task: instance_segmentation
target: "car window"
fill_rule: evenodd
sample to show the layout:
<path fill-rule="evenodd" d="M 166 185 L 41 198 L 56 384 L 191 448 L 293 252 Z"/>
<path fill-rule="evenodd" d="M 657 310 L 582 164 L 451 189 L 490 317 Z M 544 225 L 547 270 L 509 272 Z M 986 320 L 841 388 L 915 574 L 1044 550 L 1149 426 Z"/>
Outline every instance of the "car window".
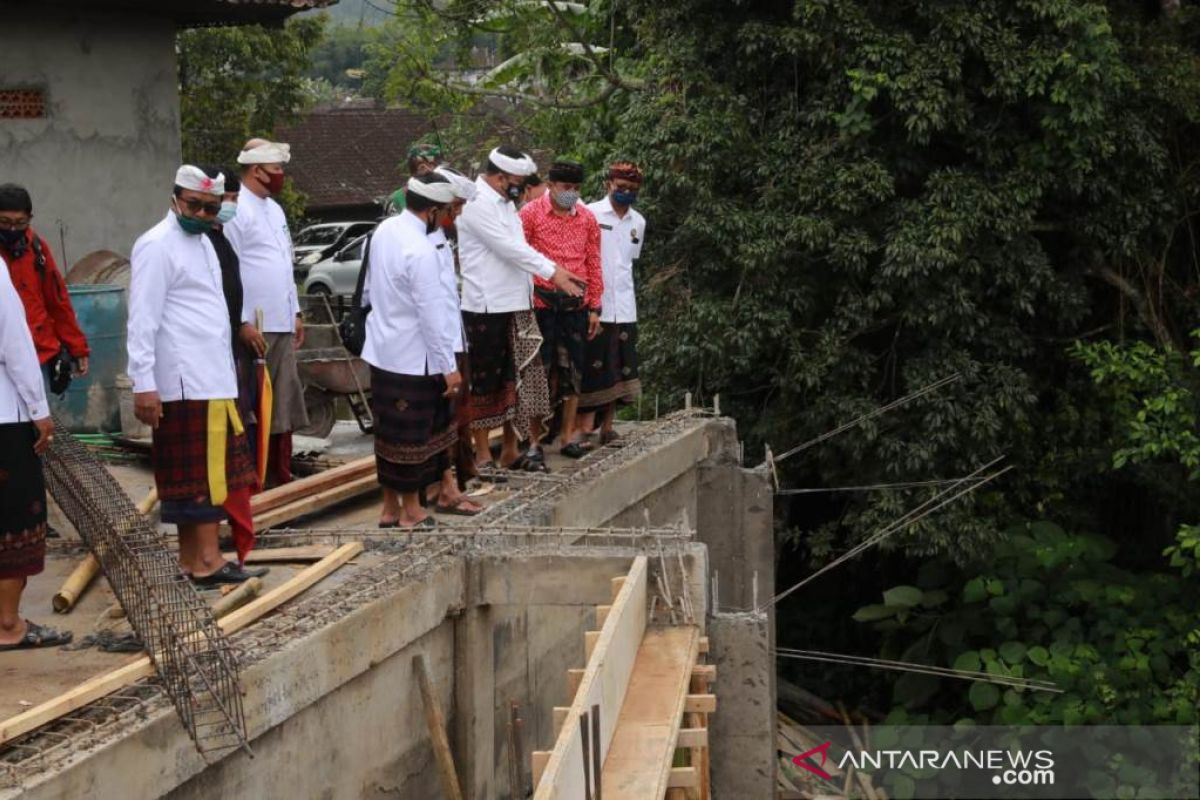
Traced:
<path fill-rule="evenodd" d="M 296 238 L 295 245 L 328 245 L 334 243 L 338 238 L 340 231 L 338 227 L 324 227 L 322 228 L 311 228 L 301 232 Z"/>
<path fill-rule="evenodd" d="M 337 256 L 337 260 L 344 261 L 362 260 L 364 247 L 367 237 L 361 236 L 340 250 Z"/>

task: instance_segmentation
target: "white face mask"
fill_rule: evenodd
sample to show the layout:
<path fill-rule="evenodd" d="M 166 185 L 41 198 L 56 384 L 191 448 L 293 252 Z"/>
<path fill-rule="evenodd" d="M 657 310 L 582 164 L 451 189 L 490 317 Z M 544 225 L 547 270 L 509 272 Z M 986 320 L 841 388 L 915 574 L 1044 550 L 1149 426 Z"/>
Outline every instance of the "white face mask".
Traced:
<path fill-rule="evenodd" d="M 216 221 L 220 224 L 225 224 L 231 221 L 236 217 L 237 211 L 237 203 L 232 201 L 225 201 L 221 203 L 221 208 L 216 217 Z"/>

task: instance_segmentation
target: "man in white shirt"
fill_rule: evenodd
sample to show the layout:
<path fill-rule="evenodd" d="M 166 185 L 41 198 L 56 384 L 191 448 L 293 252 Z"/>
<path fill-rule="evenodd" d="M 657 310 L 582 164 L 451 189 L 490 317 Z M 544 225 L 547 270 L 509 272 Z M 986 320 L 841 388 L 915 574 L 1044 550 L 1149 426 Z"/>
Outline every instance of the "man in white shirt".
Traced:
<path fill-rule="evenodd" d="M 294 351 L 302 345 L 304 333 L 293 272 L 292 242 L 283 209 L 270 196 L 280 194 L 284 185 L 284 166 L 290 159 L 290 147 L 286 144 L 252 138 L 237 157 L 242 169 L 240 178 L 242 187 L 236 217 L 224 225 L 223 232 L 238 256 L 244 296 L 243 321 L 255 324 L 258 310 L 262 312 L 266 362 L 272 385 L 273 395 L 268 481 L 276 485 L 291 481 L 292 431 L 307 426 L 308 420 Z"/>
<path fill-rule="evenodd" d="M 447 454 L 451 467 L 444 471 L 437 502 L 437 512 L 472 517 L 484 510 L 466 495 L 464 490 L 470 478 L 478 477 L 470 437 L 470 423 L 465 400 L 469 380 L 458 287 L 457 229 L 455 223 L 467 201 L 473 199 L 478 191 L 475 183 L 451 167 L 439 165 L 432 171 L 449 181 L 455 198 L 440 217 L 438 227 L 428 236 L 439 257 L 445 302 L 448 310 L 459 321 L 455 338 L 455 353 L 457 367 L 463 378 L 463 388 L 453 401 L 454 418 L 458 441 Z"/>
<path fill-rule="evenodd" d="M 218 525 L 228 515 L 224 507 L 230 499 L 249 501 L 249 490 L 257 485 L 256 474 L 236 404 L 238 392 L 231 343 L 232 334 L 218 257 L 206 235 L 220 211 L 224 177 L 211 178 L 195 166 L 185 165 L 177 170 L 170 208 L 163 220 L 137 239 L 132 252 L 127 339 L 128 373 L 133 383 L 135 415 L 153 429 L 153 465 L 163 521 L 179 526 L 181 568 L 199 587 L 239 582 L 261 573 L 224 560 L 218 545 Z M 237 540 L 240 555 L 250 547 Z"/>
<path fill-rule="evenodd" d="M 633 263 L 640 255 L 645 235 L 645 218 L 633 208 L 643 181 L 642 171 L 634 162 L 618 161 L 610 165 L 607 183 L 607 197 L 588 205 L 600 226 L 603 281 L 600 333 L 588 342 L 580 404 L 582 430 L 592 429 L 597 411 L 602 414 L 600 441 L 604 445 L 616 440 L 617 436 L 613 428 L 616 404 L 634 401 L 641 393 L 636 350 L 637 336 L 637 321 Z"/>
<path fill-rule="evenodd" d="M 477 462 L 483 476 L 494 475 L 488 433 L 502 424 L 504 433 L 500 464 L 507 467 L 545 471 L 545 465 L 537 442 L 530 442 L 530 452 L 521 455 L 518 446 L 517 425 L 524 434 L 529 418 L 550 416 L 549 399 L 537 345 L 519 330 L 536 336 L 537 325 L 531 310 L 533 275 L 540 276 L 571 297 L 582 297 L 584 282 L 528 245 L 514 202 L 523 198 L 526 177 L 536 171 L 535 162 L 515 148 L 499 147 L 490 152 L 485 173 L 476 179 L 477 197 L 466 204 L 457 222 L 462 279 L 462 305 L 471 380 L 469 403 Z"/>
<path fill-rule="evenodd" d="M 0 258 L 0 651 L 62 645 L 71 641 L 72 636 L 26 620 L 20 614 L 20 600 L 28 578 L 43 571 L 47 525 L 46 493 L 40 458 L 52 441 L 54 427 L 51 419 L 37 353 L 21 299 L 10 277 L 8 264 Z"/>
<path fill-rule="evenodd" d="M 432 174 L 408 180 L 404 211 L 381 222 L 372 235 L 367 281 L 372 311 L 366 320 L 366 336 L 362 358 L 371 365 L 372 412 L 375 422 L 375 451 L 379 482 L 383 488 L 384 503 L 379 522 L 380 528 L 432 528 L 437 524 L 420 503 L 424 488 L 439 481 L 449 466 L 447 451 L 457 441 L 450 401 L 461 392 L 462 381 L 455 362 L 455 345 L 461 322 L 446 296 L 437 249 L 428 237 L 455 197 L 449 182 L 442 176 Z"/>

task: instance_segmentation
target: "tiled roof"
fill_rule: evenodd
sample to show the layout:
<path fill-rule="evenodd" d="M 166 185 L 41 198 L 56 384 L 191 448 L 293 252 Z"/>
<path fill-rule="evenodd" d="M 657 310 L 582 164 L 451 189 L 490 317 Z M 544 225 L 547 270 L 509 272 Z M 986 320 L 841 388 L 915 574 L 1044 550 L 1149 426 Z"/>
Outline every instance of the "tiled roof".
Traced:
<path fill-rule="evenodd" d="M 328 209 L 373 203 L 391 194 L 407 176 L 406 156 L 409 145 L 429 133 L 434 128 L 427 117 L 401 108 L 350 107 L 314 111 L 307 114 L 294 124 L 281 126 L 274 132 L 277 140 L 290 143 L 292 157 L 287 170 L 297 188 L 307 196 L 309 209 Z"/>

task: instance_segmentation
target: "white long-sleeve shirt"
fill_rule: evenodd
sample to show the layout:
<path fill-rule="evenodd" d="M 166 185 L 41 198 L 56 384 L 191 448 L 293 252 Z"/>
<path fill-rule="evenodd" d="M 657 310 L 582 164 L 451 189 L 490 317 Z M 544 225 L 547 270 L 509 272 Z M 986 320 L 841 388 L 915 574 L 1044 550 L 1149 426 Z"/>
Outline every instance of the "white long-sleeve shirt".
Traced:
<path fill-rule="evenodd" d="M 273 199 L 259 197 L 248 190 L 240 193 L 237 216 L 222 229 L 238 256 L 244 297 L 242 321 L 254 323 L 256 308 L 263 311 L 263 331 L 273 333 L 294 333 L 296 324 L 296 316 L 300 310 L 293 274 L 293 246 L 283 210 Z"/>
<path fill-rule="evenodd" d="M 12 282 L 7 263 L 0 257 L 0 425 L 42 419 L 49 416 L 49 409 L 41 370 L 31 332 L 28 326 L 24 306 Z"/>
<path fill-rule="evenodd" d="M 128 371 L 135 392 L 158 391 L 161 401 L 235 399 L 238 392 L 231 347 L 231 333 L 218 258 L 207 236 L 186 234 L 171 212 L 136 241 L 132 252 L 127 333 Z"/>
<path fill-rule="evenodd" d="M 555 263 L 528 245 L 525 239 L 522 223 L 513 203 L 497 192 L 481 176 L 476 179 L 478 190 L 475 199 L 467 202 L 456 222 L 459 245 L 459 257 L 463 284 L 461 305 L 463 310 L 478 313 L 499 313 L 528 310 L 532 307 L 532 275 L 549 280 L 555 272 Z"/>
<path fill-rule="evenodd" d="M 633 272 L 633 263 L 640 255 L 645 234 L 645 218 L 632 208 L 627 209 L 624 217 L 617 216 L 608 196 L 587 206 L 595 216 L 600 227 L 603 285 L 601 321 L 611 323 L 632 323 L 637 321 L 636 301 Z"/>
<path fill-rule="evenodd" d="M 427 237 L 436 249 L 441 267 L 440 274 L 446 299 L 446 313 L 460 320 L 460 324 L 456 328 L 454 340 L 454 347 L 455 353 L 465 353 L 464 335 L 461 323 L 461 315 L 457 274 L 455 268 L 454 254 L 451 243 L 441 226 Z"/>
<path fill-rule="evenodd" d="M 363 359 L 377 368 L 398 374 L 418 376 L 453 373 L 456 369 L 454 342 L 461 323 L 457 314 L 450 311 L 441 274 L 441 264 L 435 246 L 428 238 L 425 222 L 408 210 L 381 223 L 372 234 L 369 271 L 366 280 L 370 287 L 371 312 L 367 319 Z"/>

